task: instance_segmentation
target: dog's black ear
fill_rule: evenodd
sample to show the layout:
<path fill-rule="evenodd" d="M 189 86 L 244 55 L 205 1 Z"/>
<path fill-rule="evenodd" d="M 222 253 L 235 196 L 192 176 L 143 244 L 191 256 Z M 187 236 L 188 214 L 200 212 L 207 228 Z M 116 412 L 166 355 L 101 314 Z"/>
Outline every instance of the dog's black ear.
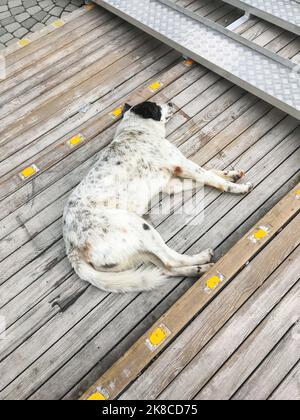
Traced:
<path fill-rule="evenodd" d="M 123 114 L 124 114 L 129 111 L 132 107 L 132 106 L 127 103 L 126 102 L 123 108 Z"/>
<path fill-rule="evenodd" d="M 145 119 L 152 119 L 156 121 L 161 121 L 162 117 L 162 108 L 158 105 L 154 103 L 150 102 L 147 101 L 133 107 L 132 110 L 135 114 Z"/>

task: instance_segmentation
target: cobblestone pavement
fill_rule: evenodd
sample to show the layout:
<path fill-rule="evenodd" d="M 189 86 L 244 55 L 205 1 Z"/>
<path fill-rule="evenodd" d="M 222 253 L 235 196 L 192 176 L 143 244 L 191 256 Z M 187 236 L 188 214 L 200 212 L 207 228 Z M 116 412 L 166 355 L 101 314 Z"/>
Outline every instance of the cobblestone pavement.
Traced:
<path fill-rule="evenodd" d="M 80 7 L 85 3 L 85 0 L 0 0 L 0 48 L 4 48 L 17 40 L 22 38 L 30 32 L 33 32 L 39 30 L 53 21 L 70 13 Z"/>

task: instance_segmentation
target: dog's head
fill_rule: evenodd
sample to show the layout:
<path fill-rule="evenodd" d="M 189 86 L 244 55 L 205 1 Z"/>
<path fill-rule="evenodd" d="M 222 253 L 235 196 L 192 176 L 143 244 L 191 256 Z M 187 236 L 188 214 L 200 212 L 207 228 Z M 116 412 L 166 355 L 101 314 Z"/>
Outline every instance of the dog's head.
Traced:
<path fill-rule="evenodd" d="M 124 112 L 124 117 L 127 118 L 133 115 L 138 116 L 144 119 L 150 119 L 159 123 L 166 124 L 170 119 L 174 113 L 174 105 L 171 103 L 160 105 L 153 102 L 146 101 L 137 105 L 133 107 L 125 103 Z"/>

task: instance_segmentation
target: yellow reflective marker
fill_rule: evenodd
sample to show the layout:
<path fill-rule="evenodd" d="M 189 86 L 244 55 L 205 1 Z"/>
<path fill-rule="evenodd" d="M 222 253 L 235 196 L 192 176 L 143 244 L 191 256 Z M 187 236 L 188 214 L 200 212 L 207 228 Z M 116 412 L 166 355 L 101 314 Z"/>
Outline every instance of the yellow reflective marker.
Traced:
<path fill-rule="evenodd" d="M 94 9 L 95 5 L 91 3 L 89 4 L 87 4 L 84 6 L 86 10 L 90 10 Z"/>
<path fill-rule="evenodd" d="M 31 165 L 31 166 L 24 169 L 20 174 L 21 178 L 23 179 L 27 179 L 31 177 L 40 171 L 36 165 Z"/>
<path fill-rule="evenodd" d="M 161 324 L 150 334 L 149 338 L 146 339 L 146 344 L 148 348 L 152 351 L 154 351 L 169 337 L 171 333 L 170 331 L 165 325 Z"/>
<path fill-rule="evenodd" d="M 258 240 L 261 239 L 263 239 L 266 235 L 267 237 L 267 231 L 264 230 L 264 229 L 260 229 L 254 234 L 254 238 Z"/>
<path fill-rule="evenodd" d="M 300 189 L 296 191 L 296 199 L 300 199 Z"/>
<path fill-rule="evenodd" d="M 249 236 L 250 241 L 254 243 L 255 244 L 265 238 L 270 233 L 271 229 L 269 226 L 259 226 L 252 235 Z"/>
<path fill-rule="evenodd" d="M 153 91 L 154 92 L 161 88 L 162 87 L 162 83 L 158 81 L 156 82 L 155 82 L 149 86 L 149 89 Z"/>
<path fill-rule="evenodd" d="M 29 45 L 31 41 L 29 39 L 25 38 L 22 39 L 18 41 L 19 46 L 23 47 Z"/>
<path fill-rule="evenodd" d="M 123 112 L 123 107 L 121 106 L 117 108 L 112 112 L 112 115 L 116 118 L 118 118 L 122 116 Z"/>
<path fill-rule="evenodd" d="M 159 345 L 165 339 L 167 335 L 165 331 L 161 328 L 157 328 L 151 335 L 149 340 L 152 345 L 155 346 Z"/>
<path fill-rule="evenodd" d="M 78 134 L 78 135 L 72 138 L 67 142 L 70 147 L 74 147 L 83 142 L 86 139 L 80 134 Z"/>
<path fill-rule="evenodd" d="M 55 21 L 52 23 L 52 27 L 53 25 L 56 29 L 57 28 L 64 26 L 65 22 L 62 20 L 60 19 Z"/>
<path fill-rule="evenodd" d="M 95 390 L 87 399 L 87 400 L 94 401 L 108 400 L 109 399 L 109 395 L 107 391 L 101 386 L 100 386 L 95 389 Z"/>
<path fill-rule="evenodd" d="M 221 280 L 218 276 L 214 276 L 210 278 L 207 282 L 207 287 L 212 290 L 213 289 L 217 286 L 218 286 L 221 281 Z"/>
<path fill-rule="evenodd" d="M 271 230 L 271 227 L 269 226 L 260 226 L 259 229 L 258 227 L 254 233 L 255 234 L 250 235 L 249 240 L 253 242 L 254 243 L 256 243 L 263 239 L 267 237 Z"/>
<path fill-rule="evenodd" d="M 211 291 L 215 289 L 219 284 L 225 280 L 225 276 L 222 274 L 218 272 L 218 273 L 207 280 L 205 284 L 205 290 L 207 293 L 211 293 Z"/>
<path fill-rule="evenodd" d="M 195 63 L 194 60 L 190 59 L 188 59 L 184 61 L 184 64 L 189 67 L 193 65 Z"/>
<path fill-rule="evenodd" d="M 93 394 L 88 398 L 87 399 L 87 400 L 94 401 L 106 400 L 105 396 L 101 393 L 99 392 L 97 392 Z"/>

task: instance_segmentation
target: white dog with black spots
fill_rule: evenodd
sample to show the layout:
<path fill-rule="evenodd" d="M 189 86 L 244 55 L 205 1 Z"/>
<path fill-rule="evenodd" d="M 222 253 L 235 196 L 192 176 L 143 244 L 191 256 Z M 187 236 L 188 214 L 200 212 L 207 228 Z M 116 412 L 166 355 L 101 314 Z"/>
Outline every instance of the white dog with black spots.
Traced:
<path fill-rule="evenodd" d="M 151 102 L 145 102 L 133 107 L 125 105 L 123 118 L 118 127 L 115 138 L 109 146 L 100 153 L 99 159 L 87 176 L 74 191 L 67 202 L 64 213 L 64 236 L 68 258 L 80 278 L 103 290 L 111 292 L 134 292 L 151 290 L 165 283 L 167 279 L 174 277 L 198 277 L 212 267 L 213 249 L 208 249 L 197 255 L 191 256 L 179 254 L 167 246 L 159 234 L 143 217 L 148 211 L 149 202 L 159 193 L 177 194 L 192 188 L 193 183 L 183 181 L 190 179 L 199 186 L 208 185 L 223 191 L 238 194 L 248 193 L 252 188 L 251 184 L 235 184 L 244 175 L 244 171 L 224 171 L 206 170 L 189 160 L 173 145 L 166 138 L 166 124 L 173 114 L 174 108 L 172 104 L 159 105 Z M 140 266 L 146 262 L 145 268 Z"/>

